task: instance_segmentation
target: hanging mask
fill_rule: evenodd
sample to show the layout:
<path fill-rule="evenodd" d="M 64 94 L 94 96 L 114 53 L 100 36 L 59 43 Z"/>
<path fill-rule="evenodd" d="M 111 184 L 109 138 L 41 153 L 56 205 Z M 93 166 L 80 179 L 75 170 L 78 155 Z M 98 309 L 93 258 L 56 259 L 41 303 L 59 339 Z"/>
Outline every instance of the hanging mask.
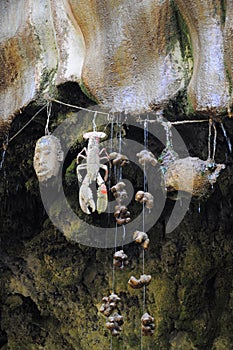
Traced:
<path fill-rule="evenodd" d="M 46 181 L 53 176 L 57 176 L 58 172 L 59 172 L 60 164 L 63 160 L 64 156 L 59 139 L 52 135 L 46 135 L 37 140 L 34 156 L 33 163 L 35 171 L 39 181 L 42 182 Z"/>

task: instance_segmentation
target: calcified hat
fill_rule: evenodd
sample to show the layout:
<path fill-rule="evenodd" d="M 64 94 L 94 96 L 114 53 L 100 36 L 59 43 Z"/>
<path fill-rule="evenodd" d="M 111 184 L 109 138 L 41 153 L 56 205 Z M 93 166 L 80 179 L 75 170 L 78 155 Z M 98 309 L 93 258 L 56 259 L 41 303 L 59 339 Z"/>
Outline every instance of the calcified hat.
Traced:
<path fill-rule="evenodd" d="M 60 142 L 55 136 L 51 135 L 46 135 L 37 140 L 34 156 L 33 162 L 35 171 L 37 175 L 39 181 L 42 182 L 47 180 L 53 176 L 57 176 L 59 169 L 60 165 L 59 163 L 63 161 L 64 154 L 63 153 Z"/>

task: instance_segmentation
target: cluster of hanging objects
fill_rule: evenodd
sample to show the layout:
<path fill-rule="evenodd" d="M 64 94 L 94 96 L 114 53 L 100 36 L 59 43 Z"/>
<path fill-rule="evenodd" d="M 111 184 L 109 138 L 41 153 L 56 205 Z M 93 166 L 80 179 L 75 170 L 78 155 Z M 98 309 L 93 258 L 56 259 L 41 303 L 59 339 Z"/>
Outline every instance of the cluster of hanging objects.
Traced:
<path fill-rule="evenodd" d="M 128 165 L 130 161 L 127 156 L 121 153 L 122 132 L 120 119 L 116 120 L 119 131 L 118 151 L 111 149 L 109 154 L 100 147 L 100 141 L 108 136 L 107 134 L 96 130 L 95 119 L 98 113 L 93 111 L 94 115 L 93 124 L 93 131 L 84 133 L 83 137 L 89 144 L 78 153 L 76 170 L 78 180 L 81 184 L 79 191 L 79 201 L 81 209 L 88 216 L 96 210 L 100 214 L 106 211 L 108 207 L 108 192 L 113 196 L 116 202 L 114 213 L 114 217 L 116 225 L 116 236 L 119 229 L 123 229 L 122 247 L 119 251 L 115 248 L 113 256 L 113 283 L 111 295 L 103 297 L 99 312 L 106 317 L 106 327 L 114 337 L 120 335 L 125 318 L 121 314 L 119 306 L 121 299 L 115 292 L 115 274 L 117 269 L 125 270 L 130 264 L 127 254 L 123 251 L 126 226 L 132 219 L 127 206 L 128 195 L 126 189 L 126 185 L 122 179 L 122 168 Z M 165 123 L 161 118 L 161 122 L 166 132 L 166 146 L 158 160 L 148 149 L 148 126 L 151 121 L 147 118 L 144 122 L 144 149 L 136 154 L 139 163 L 142 167 L 144 172 L 144 188 L 136 193 L 134 200 L 142 205 L 143 220 L 142 227 L 132 233 L 132 241 L 140 247 L 142 254 L 142 270 L 140 276 L 129 276 L 128 286 L 133 289 L 141 289 L 143 293 L 143 302 L 141 322 L 141 336 L 153 336 L 155 329 L 154 317 L 149 314 L 146 309 L 146 288 L 151 284 L 152 276 L 145 273 L 145 253 L 149 247 L 150 240 L 145 230 L 145 211 L 150 212 L 154 205 L 154 196 L 148 191 L 147 176 L 147 171 L 157 167 L 161 170 L 167 192 L 171 192 L 180 190 L 186 192 L 192 191 L 192 195 L 199 197 L 205 195 L 210 185 L 217 181 L 220 171 L 225 168 L 224 164 L 216 164 L 214 159 L 216 148 L 216 128 L 212 120 L 209 121 L 208 156 L 206 162 L 196 157 L 179 158 L 173 147 L 170 121 Z M 49 102 L 47 112 L 47 122 L 44 135 L 36 143 L 34 158 L 34 167 L 39 181 L 44 182 L 57 175 L 64 156 L 61 147 L 60 141 L 48 131 L 48 127 L 51 110 L 51 105 Z M 187 168 L 192 167 L 193 186 L 191 191 L 186 183 Z M 109 186 L 108 191 L 105 184 L 113 167 L 116 183 Z M 96 202 L 95 203 L 91 184 L 97 184 Z M 211 154 L 211 145 L 212 127 L 214 131 L 214 137 L 213 150 Z M 107 165 L 100 163 L 106 160 L 110 165 L 109 170 Z M 85 176 L 80 175 L 82 170 L 86 172 Z M 100 168 L 104 173 L 104 177 L 100 172 Z M 222 129 L 226 134 L 223 124 Z M 84 160 L 80 165 L 80 159 Z M 183 182 L 179 180 L 183 176 Z"/>

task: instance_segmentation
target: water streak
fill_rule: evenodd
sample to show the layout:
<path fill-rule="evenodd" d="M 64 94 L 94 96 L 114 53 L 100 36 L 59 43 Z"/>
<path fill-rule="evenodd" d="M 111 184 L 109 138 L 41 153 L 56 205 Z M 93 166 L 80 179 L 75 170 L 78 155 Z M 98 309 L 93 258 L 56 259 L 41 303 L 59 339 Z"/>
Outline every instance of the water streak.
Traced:
<path fill-rule="evenodd" d="M 220 122 L 221 127 L 223 132 L 223 134 L 226 140 L 230 154 L 232 151 L 232 147 L 230 139 L 227 134 L 224 126 L 222 122 Z"/>
<path fill-rule="evenodd" d="M 6 152 L 8 144 L 9 138 L 9 133 L 8 135 L 7 133 L 6 138 L 2 145 L 3 150 L 2 154 L 2 158 L 0 164 L 0 171 L 3 167 L 3 165 L 5 160 Z"/>

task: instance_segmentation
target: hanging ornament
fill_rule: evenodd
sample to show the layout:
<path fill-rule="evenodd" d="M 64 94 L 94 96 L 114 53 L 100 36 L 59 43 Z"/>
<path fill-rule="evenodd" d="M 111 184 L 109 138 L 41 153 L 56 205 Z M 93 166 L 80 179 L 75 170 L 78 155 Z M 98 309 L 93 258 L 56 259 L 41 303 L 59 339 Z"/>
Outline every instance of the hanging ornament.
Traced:
<path fill-rule="evenodd" d="M 117 166 L 123 167 L 129 163 L 129 160 L 127 156 L 121 154 L 116 152 L 113 152 L 109 154 L 109 159 L 112 160 L 112 164 L 115 165 L 119 165 Z"/>
<path fill-rule="evenodd" d="M 77 159 L 77 164 L 80 158 L 86 159 L 86 163 L 78 164 L 76 169 L 77 173 L 78 180 L 82 182 L 79 193 L 79 198 L 80 206 L 83 212 L 87 214 L 91 214 L 89 207 L 91 208 L 92 212 L 94 212 L 96 208 L 91 187 L 90 188 L 91 183 L 96 181 L 98 185 L 97 196 L 97 210 L 99 214 L 103 212 L 107 209 L 108 202 L 107 193 L 107 189 L 105 183 L 108 177 L 108 169 L 106 165 L 100 163 L 101 160 L 105 159 L 109 160 L 108 156 L 105 149 L 100 150 L 99 143 L 101 138 L 105 138 L 106 134 L 102 132 L 93 131 L 84 134 L 83 137 L 89 140 L 87 149 L 85 148 L 78 154 Z M 86 169 L 87 173 L 83 181 L 80 171 Z M 104 179 L 101 177 L 99 170 L 102 169 L 106 172 L 105 173 Z M 105 156 L 101 157 L 99 156 L 105 151 Z M 83 155 L 84 152 L 87 155 Z"/>
<path fill-rule="evenodd" d="M 33 164 L 36 174 L 38 178 L 39 182 L 43 182 L 49 179 L 54 176 L 57 176 L 60 168 L 60 162 L 63 162 L 64 154 L 61 148 L 60 142 L 58 138 L 50 134 L 49 129 L 49 123 L 51 112 L 51 103 L 47 103 L 47 120 L 45 128 L 45 136 L 44 136 L 37 140 L 34 153 Z"/>
<path fill-rule="evenodd" d="M 155 326 L 154 322 L 154 318 L 147 313 L 146 313 L 142 316 L 141 320 L 142 334 L 144 336 L 152 336 L 154 334 Z"/>
<path fill-rule="evenodd" d="M 145 232 L 139 231 L 135 231 L 133 237 L 133 238 L 135 242 L 140 244 L 141 245 L 143 249 L 148 249 L 149 243 L 150 241 L 147 234 Z"/>
<path fill-rule="evenodd" d="M 153 208 L 154 202 L 154 198 L 152 194 L 148 192 L 140 191 L 138 191 L 135 196 L 135 200 L 139 202 L 144 205 L 145 205 L 146 208 L 151 209 Z"/>
<path fill-rule="evenodd" d="M 145 149 L 135 155 L 139 158 L 139 163 L 143 166 L 149 165 L 156 166 L 158 162 L 153 153 Z"/>
<path fill-rule="evenodd" d="M 115 208 L 114 216 L 118 225 L 124 225 L 130 222 L 131 221 L 130 214 L 127 207 L 126 206 L 122 204 L 128 197 L 127 193 L 125 189 L 125 183 L 121 181 L 111 188 L 111 191 L 116 200 L 118 204 Z"/>
<path fill-rule="evenodd" d="M 116 267 L 120 268 L 122 270 L 127 266 L 129 265 L 128 257 L 124 252 L 123 250 L 119 250 L 121 251 L 116 251 L 113 257 L 113 265 Z"/>
<path fill-rule="evenodd" d="M 106 324 L 106 328 L 110 330 L 113 337 L 114 336 L 118 336 L 122 330 L 121 326 L 122 326 L 124 322 L 123 317 L 123 316 L 117 313 L 112 316 L 109 317 L 107 322 Z"/>
<path fill-rule="evenodd" d="M 133 276 L 131 276 L 128 282 L 129 285 L 134 289 L 139 289 L 150 284 L 151 280 L 151 275 L 147 275 L 143 274 L 144 275 L 141 275 L 139 279 L 137 279 Z"/>
<path fill-rule="evenodd" d="M 100 308 L 99 311 L 105 315 L 105 316 L 109 317 L 117 306 L 117 303 L 121 300 L 118 296 L 117 294 L 113 293 L 107 297 L 103 297 L 102 299 L 103 303 Z"/>

